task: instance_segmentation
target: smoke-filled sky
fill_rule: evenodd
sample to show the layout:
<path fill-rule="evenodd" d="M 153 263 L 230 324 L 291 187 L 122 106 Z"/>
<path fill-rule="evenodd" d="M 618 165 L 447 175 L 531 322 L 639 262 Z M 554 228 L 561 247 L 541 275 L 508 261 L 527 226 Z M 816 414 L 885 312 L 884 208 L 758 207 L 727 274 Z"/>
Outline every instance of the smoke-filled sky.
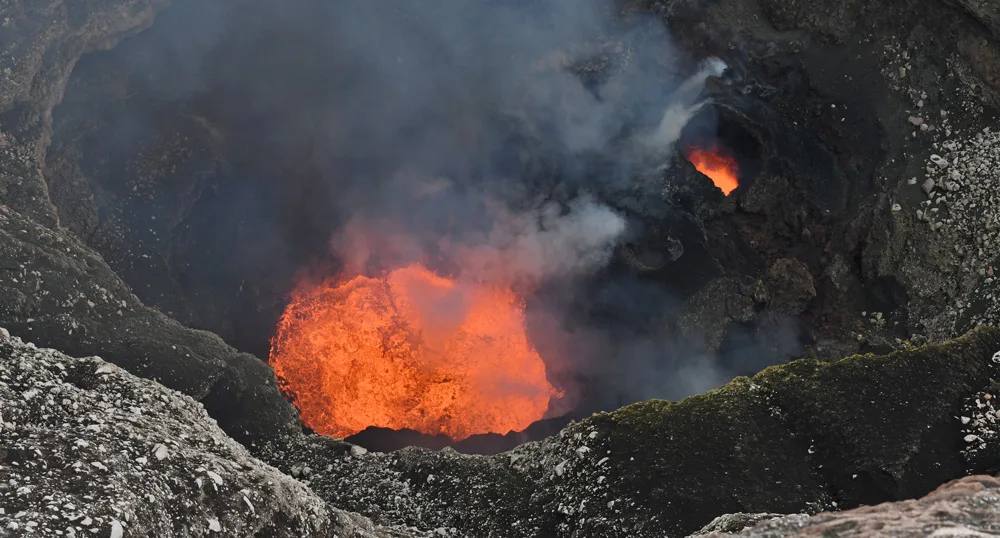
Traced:
<path fill-rule="evenodd" d="M 136 49 L 121 56 L 135 74 L 132 83 L 159 101 L 199 110 L 225 134 L 219 137 L 227 158 L 264 201 L 243 205 L 237 195 L 218 211 L 238 213 L 262 230 L 252 248 L 256 260 L 296 259 L 291 243 L 329 251 L 339 270 L 362 273 L 389 263 L 431 259 L 466 279 L 528 282 L 536 289 L 557 281 L 558 293 L 541 293 L 532 301 L 534 334 L 551 336 L 538 349 L 556 349 L 559 370 L 607 380 L 616 403 L 655 396 L 679 397 L 719 384 L 727 377 L 687 350 L 670 346 L 640 330 L 608 333 L 606 325 L 646 326 L 676 308 L 675 300 L 655 285 L 633 278 L 607 286 L 593 280 L 609 264 L 620 241 L 635 231 L 629 216 L 610 203 L 621 191 L 656 198 L 663 187 L 644 172 L 664 165 L 698 103 L 706 77 L 723 73 L 719 60 L 701 61 L 679 52 L 659 19 L 622 16 L 608 0 L 485 1 L 247 0 L 237 3 L 180 2 L 163 14 Z M 621 318 L 564 327 L 563 320 L 582 304 L 597 304 Z M 267 215 L 259 214 L 261 205 L 277 206 Z"/>

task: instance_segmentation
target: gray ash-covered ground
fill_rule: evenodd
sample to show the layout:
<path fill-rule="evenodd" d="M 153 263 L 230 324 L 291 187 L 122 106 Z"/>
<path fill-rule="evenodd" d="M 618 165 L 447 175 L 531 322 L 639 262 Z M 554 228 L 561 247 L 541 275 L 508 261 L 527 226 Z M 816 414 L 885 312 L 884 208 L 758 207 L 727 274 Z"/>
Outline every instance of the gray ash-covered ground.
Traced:
<path fill-rule="evenodd" d="M 0 536 L 186 537 L 191 536 L 291 537 L 316 536 L 412 536 L 407 534 L 378 530 L 361 516 L 335 511 L 302 484 L 254 458 L 245 448 L 226 435 L 193 398 L 132 375 L 98 357 L 74 358 L 12 338 L 4 328 L 0 333 Z"/>

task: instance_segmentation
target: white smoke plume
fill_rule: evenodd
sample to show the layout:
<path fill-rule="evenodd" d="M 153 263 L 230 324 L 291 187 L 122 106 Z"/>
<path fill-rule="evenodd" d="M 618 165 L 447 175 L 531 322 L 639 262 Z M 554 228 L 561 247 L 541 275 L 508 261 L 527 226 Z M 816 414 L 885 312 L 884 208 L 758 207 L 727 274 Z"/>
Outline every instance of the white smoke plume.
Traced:
<path fill-rule="evenodd" d="M 534 210 L 517 213 L 501 208 L 489 233 L 469 246 L 463 245 L 457 249 L 457 259 L 462 260 L 463 270 L 482 279 L 535 282 L 554 277 L 572 277 L 590 273 L 603 267 L 611 257 L 614 247 L 626 229 L 626 221 L 610 208 L 586 196 L 573 200 L 565 211 L 556 203 L 544 203 Z"/>
<path fill-rule="evenodd" d="M 644 138 L 643 142 L 646 147 L 654 149 L 657 154 L 664 155 L 669 155 L 680 138 L 684 129 L 688 123 L 707 102 L 698 100 L 709 77 L 722 75 L 728 66 L 721 60 L 714 57 L 705 61 L 701 69 L 694 75 L 683 83 L 674 93 L 656 129 Z"/>
<path fill-rule="evenodd" d="M 541 306 L 557 326 L 567 312 L 577 313 L 576 296 L 589 298 L 594 291 L 579 282 L 603 270 L 638 218 L 612 207 L 623 190 L 654 198 L 663 190 L 635 179 L 667 162 L 687 123 L 698 113 L 706 81 L 726 69 L 719 59 L 697 64 L 676 49 L 661 19 L 633 14 L 623 21 L 617 3 L 604 0 L 402 0 L 387 2 L 360 0 L 250 0 L 228 4 L 179 0 L 153 26 L 162 45 L 153 58 L 137 54 L 134 60 L 166 102 L 213 89 L 212 120 L 231 125 L 229 142 L 247 163 L 241 171 L 260 175 L 267 186 L 250 205 L 227 199 L 227 212 L 246 207 L 247 220 L 260 230 L 249 259 L 300 267 L 326 263 L 324 277 L 369 274 L 420 261 L 462 279 L 568 283 L 569 292 Z M 650 389 L 633 389 L 638 379 L 654 385 L 663 377 L 691 378 L 659 345 L 625 347 L 609 335 L 609 326 L 639 325 L 661 314 L 670 298 L 653 284 L 639 283 L 628 293 L 614 288 L 602 300 L 622 306 L 634 319 L 609 308 L 611 323 L 575 327 L 569 341 L 581 363 L 567 365 L 598 379 L 613 379 L 610 370 L 637 378 L 614 383 L 631 398 L 661 395 Z M 463 309 L 461 297 L 426 306 L 438 318 Z M 310 255 L 327 247 L 331 256 L 318 262 Z M 665 363 L 652 377 L 646 364 Z"/>

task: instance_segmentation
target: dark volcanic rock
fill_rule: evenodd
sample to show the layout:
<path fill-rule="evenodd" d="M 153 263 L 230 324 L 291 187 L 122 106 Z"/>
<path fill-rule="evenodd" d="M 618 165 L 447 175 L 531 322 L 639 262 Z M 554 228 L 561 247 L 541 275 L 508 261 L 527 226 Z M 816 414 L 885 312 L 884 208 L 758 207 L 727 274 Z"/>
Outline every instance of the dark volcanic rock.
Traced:
<path fill-rule="evenodd" d="M 854 356 L 831 364 L 808 359 L 770 368 L 751 378 L 740 378 L 718 390 L 679 402 L 651 401 L 592 416 L 566 428 L 557 436 L 493 457 L 463 456 L 449 449 L 436 452 L 413 448 L 387 454 L 371 453 L 333 440 L 313 437 L 268 458 L 278 466 L 308 479 L 311 487 L 333 505 L 368 515 L 378 523 L 411 525 L 421 528 L 457 528 L 460 533 L 481 536 L 676 536 L 695 531 L 721 514 L 741 512 L 816 512 L 923 495 L 948 480 L 998 464 L 1000 454 L 974 461 L 965 459 L 961 417 L 968 400 L 1000 373 L 992 358 L 1000 347 L 1000 329 L 981 329 L 951 343 L 881 356 Z"/>
<path fill-rule="evenodd" d="M 44 227 L 0 204 L 0 313 L 0 324 L 17 336 L 38 340 L 74 355 L 99 355 L 134 374 L 154 380 L 202 401 L 229 434 L 240 440 L 264 441 L 297 431 L 298 425 L 295 411 L 279 392 L 271 368 L 253 356 L 239 353 L 210 333 L 186 328 L 157 311 L 144 306 L 98 256 L 69 234 Z"/>
<path fill-rule="evenodd" d="M 783 258 L 776 261 L 770 268 L 764 277 L 763 284 L 767 294 L 766 302 L 769 308 L 777 313 L 789 315 L 799 314 L 805 310 L 808 302 L 817 296 L 812 277 L 807 266 L 798 260 Z"/>
<path fill-rule="evenodd" d="M 89 2 L 12 7 L 0 80 L 0 322 L 14 333 L 76 355 L 97 355 L 200 400 L 226 431 L 275 465 L 308 480 L 333 505 L 369 515 L 380 522 L 480 536 L 664 536 L 691 532 L 725 512 L 815 511 L 920 496 L 943 481 L 1000 466 L 985 397 L 998 373 L 989 358 L 1000 348 L 1000 332 L 983 330 L 942 347 L 921 348 L 884 357 L 857 356 L 829 365 L 812 360 L 771 369 L 679 403 L 652 401 L 597 415 L 568 427 L 556 437 L 491 458 L 409 449 L 376 455 L 333 439 L 299 438 L 294 411 L 276 390 L 271 369 L 212 335 L 186 328 L 142 304 L 105 260 L 164 311 L 200 310 L 183 321 L 222 331 L 244 304 L 230 297 L 245 292 L 241 271 L 262 262 L 250 258 L 220 285 L 211 269 L 198 273 L 198 263 L 210 248 L 241 236 L 251 248 L 263 237 L 238 225 L 242 216 L 214 214 L 228 207 L 216 125 L 182 106 L 154 118 L 163 129 L 117 160 L 123 176 L 101 177 L 104 156 L 84 151 L 89 140 L 124 130 L 88 115 L 94 102 L 85 98 L 68 104 L 57 142 L 46 156 L 52 109 L 79 54 L 110 45 L 149 24 L 160 1 Z M 649 276 L 689 288 L 685 323 L 704 332 L 709 349 L 722 348 L 730 327 L 761 323 L 765 331 L 779 315 L 807 315 L 839 347 L 919 317 L 933 340 L 952 334 L 976 283 L 993 284 L 994 264 L 970 257 L 957 285 L 945 262 L 964 258 L 955 252 L 995 252 L 994 218 L 955 238 L 924 213 L 933 210 L 918 184 L 902 186 L 930 166 L 920 158 L 953 129 L 972 154 L 954 153 L 963 160 L 933 177 L 947 181 L 952 171 L 994 170 L 991 134 L 978 134 L 992 120 L 980 105 L 1000 85 L 995 9 L 985 2 L 957 1 L 994 32 L 938 2 L 796 1 L 647 2 L 668 5 L 667 21 L 693 50 L 724 53 L 743 72 L 744 82 L 712 97 L 745 114 L 740 124 L 757 136 L 762 169 L 726 201 L 690 170 L 702 188 L 674 194 L 694 239 L 665 228 L 647 242 L 660 250 L 640 259 Z M 48 439 L 2 438 L 46 454 L 74 449 L 49 418 L 62 417 L 57 396 L 45 391 L 32 395 L 45 403 L 37 412 L 18 403 L 16 411 Z M 65 388 L 59 367 L 36 373 L 46 391 L 57 387 L 115 415 L 114 396 L 100 391 L 130 378 L 112 369 L 96 386 Z M 187 489 L 202 478 L 203 493 L 215 495 L 208 469 L 221 457 L 195 440 L 176 438 L 194 461 L 187 483 L 170 467 L 164 480 Z M 142 426 L 206 431 L 196 405 L 168 394 L 183 416 L 139 419 Z M 148 451 L 147 435 L 128 428 L 70 433 L 86 440 L 90 434 L 121 451 Z M 283 527 L 302 489 L 277 475 L 268 504 Z M 111 115 L 134 88 L 91 87 Z M 128 459 L 100 459 L 119 463 L 130 482 L 158 488 Z M 113 502 L 138 503 L 119 492 L 96 515 L 121 518 Z M 39 458 L 25 450 L 6 450 L 1 460 L 23 462 Z M 1 381 L 10 402 L 33 390 Z M 202 243 L 206 231 L 232 224 L 233 232 Z M 967 204 L 938 181 L 935 197 Z M 251 462 L 246 484 L 272 474 Z M 98 453 L 76 448 L 93 475 Z M 312 511 L 314 529 L 334 526 L 321 511 Z M 57 206 L 62 223 L 83 239 L 55 229 Z M 130 525 L 158 515 L 138 510 Z M 32 358 L 40 365 L 56 364 L 48 353 Z M 108 434 L 145 436 L 131 444 Z M 858 312 L 876 312 L 858 329 Z M 296 230 L 323 227 L 304 219 Z M 206 505 L 185 506 L 205 518 Z M 884 333 L 880 344 L 903 346 Z M 324 197 L 303 191 L 295 201 Z M 664 208 L 645 217 L 663 221 Z"/>
<path fill-rule="evenodd" d="M 21 342 L 0 328 L 0 514 L 0 536 L 131 536 L 183 537 L 212 535 L 250 537 L 404 537 L 412 534 L 380 530 L 363 517 L 331 509 L 303 485 L 251 456 L 245 448 L 226 436 L 196 401 L 155 383 L 135 377 L 96 357 L 77 359 Z"/>
<path fill-rule="evenodd" d="M 1000 510 L 997 502 L 1000 497 L 1000 480 L 991 476 L 970 476 L 944 485 L 921 499 L 864 507 L 837 513 L 823 513 L 810 517 L 804 514 L 772 518 L 768 521 L 746 529 L 725 529 L 707 528 L 691 536 L 720 538 L 731 536 L 750 538 L 775 538 L 797 536 L 869 537 L 890 535 L 901 538 L 914 538 L 930 536 L 981 537 L 1000 535 Z M 730 515 L 731 519 L 749 520 L 755 515 Z"/>
<path fill-rule="evenodd" d="M 688 300 L 684 307 L 684 314 L 679 318 L 678 323 L 681 335 L 691 338 L 698 336 L 704 337 L 704 348 L 713 354 L 721 346 L 727 330 L 732 323 L 745 324 L 757 319 L 752 286 L 742 285 L 734 279 L 723 277 L 710 282 L 700 291 Z"/>

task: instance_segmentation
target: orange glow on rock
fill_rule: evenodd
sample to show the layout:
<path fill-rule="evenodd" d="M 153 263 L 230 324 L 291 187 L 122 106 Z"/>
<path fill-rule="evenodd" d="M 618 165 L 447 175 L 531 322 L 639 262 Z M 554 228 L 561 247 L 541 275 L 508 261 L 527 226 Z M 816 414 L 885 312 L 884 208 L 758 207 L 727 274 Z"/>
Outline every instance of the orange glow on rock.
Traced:
<path fill-rule="evenodd" d="M 715 186 L 721 190 L 727 196 L 738 187 L 738 166 L 736 161 L 732 156 L 724 154 L 717 146 L 710 149 L 688 148 L 684 157 L 701 173 L 711 179 Z"/>
<path fill-rule="evenodd" d="M 444 434 L 457 441 L 481 433 L 503 433 L 522 430 L 545 415 L 551 397 L 559 395 L 547 378 L 544 362 L 526 336 L 523 300 L 508 286 L 467 283 L 437 275 L 418 263 L 376 277 L 358 276 L 345 281 L 300 285 L 283 313 L 269 356 L 284 391 L 292 397 L 305 424 L 320 434 L 344 438 L 372 426 L 399 429 L 409 428 L 427 434 Z"/>

